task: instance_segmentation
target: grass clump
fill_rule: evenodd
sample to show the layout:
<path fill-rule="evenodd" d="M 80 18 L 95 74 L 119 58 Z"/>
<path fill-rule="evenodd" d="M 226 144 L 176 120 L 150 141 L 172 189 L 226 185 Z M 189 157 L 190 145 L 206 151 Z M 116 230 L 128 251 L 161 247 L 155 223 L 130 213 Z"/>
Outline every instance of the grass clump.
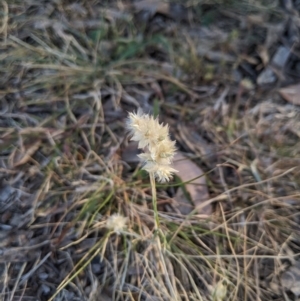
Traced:
<path fill-rule="evenodd" d="M 299 185 L 298 158 L 299 116 L 297 107 L 280 100 L 274 91 L 265 91 L 254 84 L 249 89 L 242 87 L 233 72 L 249 72 L 253 78 L 260 68 L 255 65 L 255 73 L 244 61 L 256 64 L 257 56 L 242 51 L 249 40 L 263 32 L 250 26 L 236 29 L 240 32 L 231 40 L 230 34 L 237 23 L 235 14 L 216 20 L 214 26 L 200 26 L 195 15 L 197 6 L 208 13 L 214 6 L 198 1 L 183 6 L 183 14 L 188 10 L 188 15 L 175 19 L 172 14 L 181 10 L 182 6 L 162 6 L 149 14 L 121 1 L 102 3 L 95 1 L 48 1 L 44 8 L 39 1 L 12 1 L 3 1 L 0 29 L 1 66 L 0 93 L 0 300 L 196 300 L 280 300 L 293 294 L 281 282 L 282 272 L 297 265 L 299 254 Z M 192 160 L 203 170 L 209 195 L 204 201 L 199 194 L 192 202 L 193 209 L 188 215 L 177 209 L 186 200 L 178 195 L 179 187 L 187 184 L 179 180 L 182 172 L 176 173 L 179 183 L 155 183 L 155 179 L 169 181 L 173 172 L 175 146 L 170 136 L 176 138 L 177 152 L 185 152 L 187 164 Z M 140 166 L 135 149 L 127 140 L 128 126 L 135 142 L 146 152 L 138 156 L 147 164 Z M 152 106 L 166 126 L 139 111 L 152 113 Z M 211 214 L 204 214 L 202 208 L 210 205 Z M 150 176 L 150 180 L 140 171 L 142 167 Z M 225 3 L 216 0 L 214 5 Z"/>

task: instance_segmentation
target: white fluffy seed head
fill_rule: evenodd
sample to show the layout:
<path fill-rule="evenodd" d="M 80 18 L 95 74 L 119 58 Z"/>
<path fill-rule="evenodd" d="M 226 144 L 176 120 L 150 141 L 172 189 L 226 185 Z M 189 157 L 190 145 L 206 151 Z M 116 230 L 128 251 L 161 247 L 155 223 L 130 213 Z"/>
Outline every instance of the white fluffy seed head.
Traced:
<path fill-rule="evenodd" d="M 130 139 L 138 142 L 138 148 L 144 149 L 145 152 L 139 155 L 140 159 L 145 163 L 143 169 L 150 173 L 153 173 L 156 178 L 159 182 L 164 182 L 169 181 L 173 173 L 177 171 L 170 167 L 176 150 L 175 145 L 175 141 L 170 140 L 169 133 L 169 129 L 168 125 L 159 124 L 158 119 L 155 119 L 147 114 L 143 114 L 141 110 L 138 110 L 137 113 L 130 113 L 126 124 L 132 138 Z"/>
<path fill-rule="evenodd" d="M 157 120 L 147 114 L 143 114 L 141 110 L 138 110 L 137 113 L 129 113 L 129 117 L 127 121 L 127 126 L 132 136 L 131 140 L 138 142 L 138 147 L 143 148 L 147 146 L 156 144 L 162 134 L 160 127 Z"/>
<path fill-rule="evenodd" d="M 128 220 L 127 217 L 122 216 L 118 214 L 113 214 L 108 218 L 106 222 L 106 226 L 107 228 L 112 230 L 116 233 L 119 234 L 123 231 L 126 226 L 127 220 Z"/>
<path fill-rule="evenodd" d="M 170 139 L 165 139 L 155 145 L 155 146 L 150 147 L 152 146 L 149 147 L 150 151 L 153 155 L 156 162 L 164 164 L 170 164 L 175 154 L 176 149 L 175 146 L 175 141 L 171 141 Z"/>
<path fill-rule="evenodd" d="M 159 182 L 164 183 L 169 181 L 172 177 L 173 173 L 177 172 L 177 170 L 173 169 L 173 168 L 166 164 L 159 164 L 150 161 L 146 163 L 143 168 L 145 170 L 149 173 L 153 173 L 155 177 Z"/>

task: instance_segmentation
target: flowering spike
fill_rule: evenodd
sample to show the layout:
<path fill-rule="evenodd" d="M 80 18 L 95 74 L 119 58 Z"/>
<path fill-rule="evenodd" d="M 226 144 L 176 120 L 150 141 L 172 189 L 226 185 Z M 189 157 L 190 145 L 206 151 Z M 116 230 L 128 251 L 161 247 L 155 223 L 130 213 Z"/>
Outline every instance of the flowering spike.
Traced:
<path fill-rule="evenodd" d="M 140 109 L 135 113 L 130 113 L 126 124 L 131 136 L 131 140 L 138 142 L 138 148 L 144 149 L 145 152 L 139 155 L 144 164 L 143 169 L 150 173 L 152 173 L 159 182 L 164 182 L 169 181 L 173 173 L 177 171 L 170 167 L 176 150 L 175 145 L 175 141 L 172 141 L 169 136 L 169 129 L 168 125 L 159 124 L 158 119 L 155 119 L 147 114 L 144 114 Z"/>

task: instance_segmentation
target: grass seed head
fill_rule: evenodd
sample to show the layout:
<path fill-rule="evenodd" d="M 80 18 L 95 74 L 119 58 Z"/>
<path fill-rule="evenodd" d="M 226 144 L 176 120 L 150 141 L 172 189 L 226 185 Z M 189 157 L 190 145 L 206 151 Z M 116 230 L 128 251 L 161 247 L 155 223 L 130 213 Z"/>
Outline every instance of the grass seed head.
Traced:
<path fill-rule="evenodd" d="M 113 214 L 108 218 L 106 222 L 106 226 L 107 228 L 112 230 L 116 233 L 119 234 L 123 231 L 126 226 L 126 225 L 128 218 L 120 215 L 118 214 Z"/>
<path fill-rule="evenodd" d="M 168 165 L 164 164 L 157 164 L 159 163 L 149 161 L 149 162 L 146 163 L 143 168 L 145 170 L 149 173 L 153 173 L 155 177 L 159 182 L 164 183 L 169 181 L 172 177 L 173 173 L 177 172 L 178 171 Z"/>
<path fill-rule="evenodd" d="M 164 182 L 169 181 L 173 173 L 177 171 L 169 166 L 171 163 L 176 151 L 175 142 L 170 139 L 169 134 L 169 129 L 168 125 L 159 124 L 158 119 L 155 119 L 147 114 L 143 114 L 141 110 L 138 110 L 137 113 L 130 113 L 127 122 L 127 127 L 132 137 L 131 140 L 138 142 L 138 147 L 146 151 L 138 156 L 144 163 L 143 169 L 150 173 L 153 173 L 156 179 L 160 182 Z"/>

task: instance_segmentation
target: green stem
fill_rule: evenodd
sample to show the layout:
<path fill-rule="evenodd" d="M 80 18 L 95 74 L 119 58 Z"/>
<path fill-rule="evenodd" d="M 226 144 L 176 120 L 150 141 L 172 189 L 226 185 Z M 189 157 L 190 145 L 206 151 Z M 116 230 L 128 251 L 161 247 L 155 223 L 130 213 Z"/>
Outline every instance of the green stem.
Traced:
<path fill-rule="evenodd" d="M 154 173 L 150 172 L 149 174 L 150 176 L 150 180 L 152 191 L 152 201 L 154 214 L 154 218 L 155 230 L 158 230 L 159 228 L 159 220 L 157 207 L 157 203 L 156 186 Z"/>
<path fill-rule="evenodd" d="M 169 275 L 163 254 L 164 251 L 163 251 L 160 239 L 161 238 L 157 235 L 156 235 L 155 240 L 156 238 L 158 248 L 159 250 L 159 254 L 161 262 L 161 267 L 169 289 L 172 297 L 172 300 L 177 300 L 176 295 L 173 288 Z M 156 186 L 154 173 L 149 172 L 150 177 L 150 181 L 152 190 L 152 200 L 154 215 L 154 227 L 156 234 L 158 234 L 159 226 L 159 219 L 157 207 L 157 201 Z"/>

